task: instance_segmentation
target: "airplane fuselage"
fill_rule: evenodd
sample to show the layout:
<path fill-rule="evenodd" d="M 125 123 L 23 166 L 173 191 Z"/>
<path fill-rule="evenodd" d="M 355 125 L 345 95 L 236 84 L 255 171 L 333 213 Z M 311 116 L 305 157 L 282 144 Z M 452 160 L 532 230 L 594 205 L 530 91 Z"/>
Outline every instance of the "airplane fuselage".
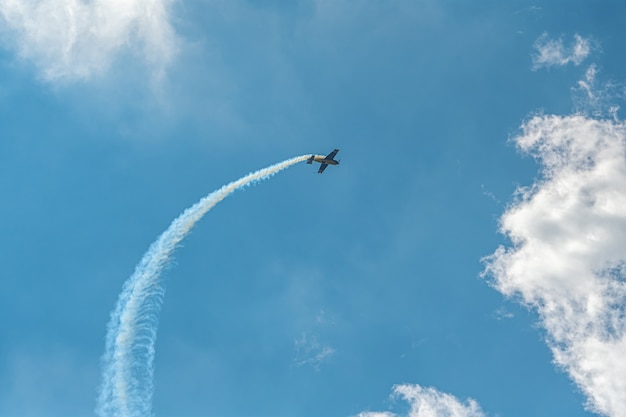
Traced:
<path fill-rule="evenodd" d="M 322 155 L 318 155 L 312 154 L 307 160 L 307 164 L 312 164 L 313 161 L 320 163 L 321 165 L 318 171 L 318 173 L 322 174 L 328 165 L 339 165 L 340 161 L 334 159 L 335 155 L 339 152 L 339 149 L 334 149 L 330 154 L 326 156 Z"/>
<path fill-rule="evenodd" d="M 323 163 L 331 165 L 337 165 L 339 162 L 333 159 L 327 159 L 327 157 L 322 155 L 316 155 L 315 157 L 314 155 L 313 161 L 320 163 Z"/>

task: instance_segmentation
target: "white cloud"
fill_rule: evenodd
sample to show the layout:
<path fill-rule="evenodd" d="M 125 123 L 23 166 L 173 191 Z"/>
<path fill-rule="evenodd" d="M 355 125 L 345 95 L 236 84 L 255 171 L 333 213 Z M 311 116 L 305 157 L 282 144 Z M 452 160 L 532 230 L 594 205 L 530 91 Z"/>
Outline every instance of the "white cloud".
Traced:
<path fill-rule="evenodd" d="M 294 344 L 296 349 L 296 356 L 293 363 L 297 366 L 309 365 L 318 370 L 321 363 L 329 359 L 336 351 L 331 346 L 320 343 L 315 335 L 312 336 L 304 332 L 301 337 L 295 340 Z"/>
<path fill-rule="evenodd" d="M 471 398 L 464 403 L 460 401 L 455 397 L 449 394 L 442 393 L 431 387 L 422 387 L 419 385 L 398 385 L 394 387 L 394 394 L 401 397 L 410 403 L 411 408 L 407 417 L 484 417 L 484 414 L 478 404 Z"/>
<path fill-rule="evenodd" d="M 501 231 L 512 240 L 512 248 L 500 247 L 487 261 L 486 272 L 493 276 L 493 286 L 507 296 L 519 297 L 523 303 L 537 310 L 556 364 L 567 372 L 588 398 L 587 407 L 597 413 L 614 417 L 626 417 L 626 260 L 626 124 L 615 120 L 597 120 L 578 115 L 564 117 L 554 116 L 536 116 L 524 124 L 522 134 L 514 140 L 522 151 L 534 156 L 541 164 L 542 176 L 532 187 L 519 190 L 519 198 L 501 217 Z"/>
<path fill-rule="evenodd" d="M 406 417 L 484 417 L 485 415 L 476 401 L 470 398 L 465 403 L 460 401 L 452 395 L 440 392 L 434 388 L 417 385 L 404 384 L 394 386 L 392 397 L 400 397 L 410 404 L 410 409 Z M 399 417 L 398 415 L 390 412 L 363 412 L 353 417 Z"/>
<path fill-rule="evenodd" d="M 592 63 L 587 69 L 582 79 L 578 81 L 576 87 L 573 88 L 573 98 L 576 112 L 593 115 L 595 117 L 604 117 L 609 116 L 616 120 L 618 119 L 617 114 L 619 107 L 615 103 L 624 99 L 626 90 L 623 83 L 617 83 L 611 80 L 607 81 L 600 80 L 598 67 Z"/>
<path fill-rule="evenodd" d="M 514 314 L 509 311 L 504 307 L 501 307 L 494 311 L 494 316 L 496 320 L 501 320 L 510 319 L 514 318 Z"/>
<path fill-rule="evenodd" d="M 569 47 L 564 46 L 562 39 L 550 39 L 545 32 L 535 41 L 534 48 L 536 52 L 532 57 L 533 66 L 532 69 L 535 70 L 546 67 L 547 68 L 555 66 L 564 66 L 571 62 L 575 65 L 580 65 L 591 52 L 591 48 L 590 41 L 577 34 L 574 37 L 574 43 Z"/>
<path fill-rule="evenodd" d="M 362 412 L 358 414 L 353 417 L 395 417 L 396 415 L 390 412 Z"/>
<path fill-rule="evenodd" d="M 4 21 L 8 38 L 22 58 L 33 61 L 41 70 L 43 78 L 49 81 L 63 80 L 67 81 L 84 80 L 103 73 L 108 69 L 115 57 L 124 51 L 140 55 L 150 67 L 154 75 L 159 76 L 171 60 L 175 52 L 175 33 L 168 20 L 168 0 L 0 0 L 0 22 Z"/>
<path fill-rule="evenodd" d="M 593 102 L 597 101 L 597 96 L 595 92 L 594 93 L 595 88 L 597 73 L 597 67 L 592 64 L 585 73 L 585 78 L 578 81 L 578 88 L 586 93 L 586 100 Z"/>

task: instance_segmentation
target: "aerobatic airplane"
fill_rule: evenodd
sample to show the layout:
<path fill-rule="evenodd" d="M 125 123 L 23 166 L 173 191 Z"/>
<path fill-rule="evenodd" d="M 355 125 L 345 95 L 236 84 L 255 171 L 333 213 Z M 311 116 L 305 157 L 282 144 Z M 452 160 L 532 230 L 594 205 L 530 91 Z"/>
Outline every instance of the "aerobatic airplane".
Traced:
<path fill-rule="evenodd" d="M 334 149 L 328 156 L 318 155 L 313 155 L 307 160 L 307 164 L 311 164 L 315 161 L 316 162 L 321 163 L 318 173 L 322 174 L 328 165 L 338 165 L 340 162 L 340 160 L 334 160 L 335 155 L 339 152 L 339 149 Z"/>

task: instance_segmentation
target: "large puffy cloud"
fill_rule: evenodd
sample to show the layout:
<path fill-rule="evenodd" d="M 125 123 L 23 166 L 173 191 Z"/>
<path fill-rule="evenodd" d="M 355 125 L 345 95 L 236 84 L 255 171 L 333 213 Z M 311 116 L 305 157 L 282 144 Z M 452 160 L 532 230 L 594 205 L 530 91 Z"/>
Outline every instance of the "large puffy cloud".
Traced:
<path fill-rule="evenodd" d="M 511 248 L 500 247 L 487 261 L 486 272 L 492 276 L 494 287 L 507 296 L 518 298 L 525 304 L 537 310 L 556 364 L 567 372 L 588 398 L 588 407 L 594 412 L 613 417 L 626 416 L 626 132 L 626 124 L 615 120 L 596 120 L 581 115 L 561 116 L 535 116 L 523 125 L 521 135 L 514 140 L 523 152 L 533 155 L 541 164 L 542 174 L 532 187 L 519 190 L 519 199 L 501 217 L 501 230 L 512 242 Z"/>
<path fill-rule="evenodd" d="M 551 39 L 544 32 L 536 41 L 534 45 L 535 53 L 532 57 L 533 65 L 533 71 L 544 67 L 563 66 L 571 62 L 575 65 L 580 65 L 591 52 L 591 48 L 590 41 L 577 34 L 574 37 L 574 43 L 569 47 L 564 46 L 562 39 Z"/>
<path fill-rule="evenodd" d="M 175 53 L 175 34 L 168 20 L 168 0 L 0 0 L 0 20 L 8 30 L 5 34 L 17 50 L 21 57 L 36 62 L 45 80 L 67 80 L 88 79 L 105 71 L 120 52 L 129 51 L 142 57 L 150 67 L 155 75 L 160 75 Z"/>
<path fill-rule="evenodd" d="M 406 417 L 486 417 L 477 402 L 470 398 L 465 402 L 460 401 L 455 397 L 449 394 L 440 392 L 434 388 L 430 387 L 423 387 L 419 385 L 404 384 L 394 386 L 393 393 L 393 397 L 400 397 L 410 404 L 410 409 Z M 390 412 L 363 412 L 354 417 L 398 417 L 398 415 Z"/>

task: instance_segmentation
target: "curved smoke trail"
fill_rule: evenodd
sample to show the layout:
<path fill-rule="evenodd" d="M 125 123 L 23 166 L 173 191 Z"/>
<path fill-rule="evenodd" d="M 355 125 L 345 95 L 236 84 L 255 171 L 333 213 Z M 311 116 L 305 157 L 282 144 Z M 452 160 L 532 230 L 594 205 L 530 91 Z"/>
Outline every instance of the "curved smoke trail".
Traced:
<path fill-rule="evenodd" d="M 131 277 L 125 282 L 107 328 L 106 345 L 102 360 L 103 374 L 96 412 L 103 417 L 147 417 L 151 415 L 153 388 L 153 367 L 158 317 L 164 295 L 164 289 L 160 281 L 160 275 L 164 267 L 168 265 L 173 251 L 179 243 L 208 211 L 234 191 L 240 188 L 268 178 L 274 174 L 296 163 L 306 160 L 308 155 L 293 158 L 260 170 L 228 184 L 208 195 L 182 213 L 152 244 L 139 263 Z"/>

